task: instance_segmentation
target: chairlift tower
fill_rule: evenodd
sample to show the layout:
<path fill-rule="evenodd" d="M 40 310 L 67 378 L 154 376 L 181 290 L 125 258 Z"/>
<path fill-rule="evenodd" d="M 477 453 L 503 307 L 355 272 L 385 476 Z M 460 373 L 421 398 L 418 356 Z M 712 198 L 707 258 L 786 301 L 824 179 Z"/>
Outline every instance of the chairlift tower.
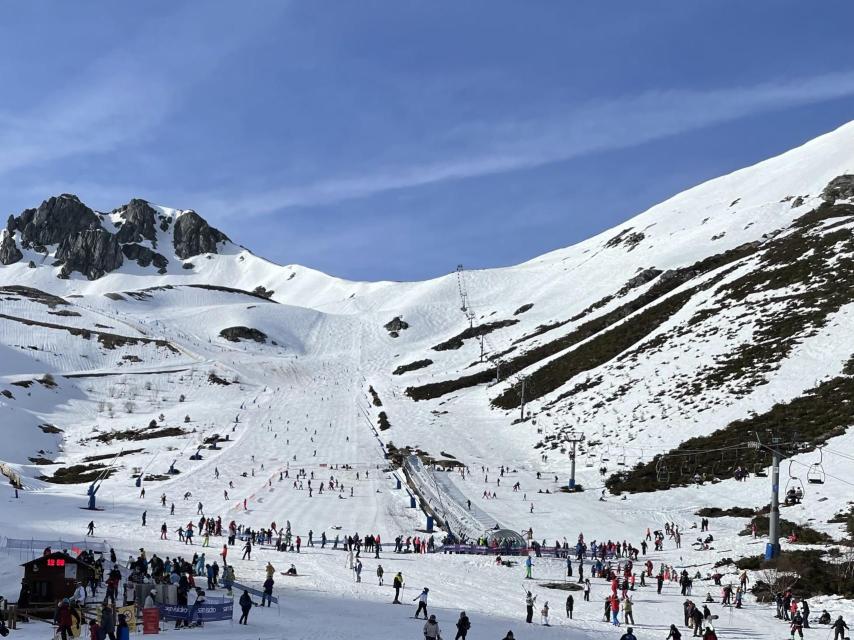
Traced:
<path fill-rule="evenodd" d="M 576 490 L 575 474 L 576 468 L 576 446 L 584 440 L 584 435 L 578 436 L 573 433 L 573 436 L 568 441 L 572 444 L 572 449 L 570 454 L 571 468 L 571 472 L 568 485 L 568 489 L 572 492 Z"/>

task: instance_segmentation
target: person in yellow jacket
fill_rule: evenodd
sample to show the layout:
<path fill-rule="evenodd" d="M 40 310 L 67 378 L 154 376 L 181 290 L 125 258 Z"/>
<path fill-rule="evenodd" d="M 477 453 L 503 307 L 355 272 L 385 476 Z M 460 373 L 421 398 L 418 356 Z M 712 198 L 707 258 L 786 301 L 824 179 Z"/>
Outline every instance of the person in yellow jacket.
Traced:
<path fill-rule="evenodd" d="M 628 624 L 635 624 L 633 616 L 633 605 L 632 601 L 628 596 L 623 600 L 622 607 L 624 614 L 624 622 Z"/>

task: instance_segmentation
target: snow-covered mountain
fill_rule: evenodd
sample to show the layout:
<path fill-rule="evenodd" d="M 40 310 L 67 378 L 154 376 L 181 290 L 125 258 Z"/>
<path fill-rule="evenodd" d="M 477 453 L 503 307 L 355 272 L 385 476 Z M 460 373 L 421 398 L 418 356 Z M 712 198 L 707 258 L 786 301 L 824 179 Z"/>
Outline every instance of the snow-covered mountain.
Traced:
<path fill-rule="evenodd" d="M 73 195 L 60 195 L 10 218 L 0 238 L 0 461 L 29 488 L 58 498 L 81 500 L 82 484 L 108 474 L 105 493 L 121 500 L 136 475 L 171 491 L 205 492 L 212 464 L 236 477 L 264 453 L 269 468 L 347 464 L 353 469 L 382 468 L 413 452 L 444 467 L 496 468 L 503 463 L 537 478 L 567 477 L 570 439 L 579 434 L 578 483 L 588 488 L 607 488 L 672 514 L 684 507 L 767 504 L 767 450 L 751 445 L 777 436 L 790 459 L 787 486 L 801 485 L 819 497 L 786 516 L 837 537 L 846 534 L 830 518 L 845 509 L 854 458 L 846 454 L 854 410 L 854 122 L 778 157 L 690 189 L 596 237 L 512 267 L 454 273 L 426 282 L 348 282 L 302 266 L 274 264 L 237 245 L 193 211 L 170 209 L 136 199 L 110 213 L 93 211 Z M 336 506 L 336 523 L 365 530 L 386 515 L 401 529 L 414 527 L 413 515 L 390 494 L 377 494 L 369 507 Z M 518 528 L 524 523 L 550 537 L 565 535 L 564 520 L 526 510 L 524 504 L 490 508 L 463 527 L 495 521 Z M 258 510 L 264 515 L 298 507 L 301 518 L 321 517 L 317 502 L 271 497 Z M 585 507 L 596 535 L 606 536 L 609 513 L 594 502 Z M 241 480 L 239 498 L 260 496 L 254 477 Z M 734 491 L 739 468 L 750 474 L 748 491 Z M 460 521 L 451 504 L 432 505 L 439 515 Z M 218 441 L 222 445 L 194 461 L 189 454 Z M 809 483 L 820 471 L 824 483 Z"/>

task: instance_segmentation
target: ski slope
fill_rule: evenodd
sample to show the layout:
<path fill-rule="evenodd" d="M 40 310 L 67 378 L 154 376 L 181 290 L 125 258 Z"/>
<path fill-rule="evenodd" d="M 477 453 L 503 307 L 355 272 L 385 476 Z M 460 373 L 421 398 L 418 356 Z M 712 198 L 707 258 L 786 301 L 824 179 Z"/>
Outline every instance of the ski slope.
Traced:
<path fill-rule="evenodd" d="M 854 342 L 854 300 L 833 310 L 767 370 L 767 380 L 742 393 L 722 384 L 687 402 L 680 389 L 757 336 L 759 321 L 786 313 L 785 300 L 804 292 L 800 284 L 749 293 L 750 308 L 727 297 L 727 288 L 763 268 L 760 252 L 697 275 L 656 300 L 666 302 L 697 286 L 699 290 L 630 349 L 657 343 L 633 360 L 624 351 L 568 378 L 544 394 L 534 387 L 525 411 L 498 408 L 495 398 L 598 336 L 594 334 L 511 375 L 416 402 L 406 390 L 494 369 L 496 364 L 572 335 L 579 328 L 654 290 L 662 276 L 629 287 L 627 283 L 644 270 L 678 270 L 752 242 L 760 246 L 795 232 L 793 224 L 822 205 L 822 190 L 837 176 L 854 173 L 854 122 L 788 153 L 688 190 L 599 236 L 509 268 L 458 273 L 422 283 L 351 283 L 299 266 L 277 266 L 234 244 L 181 262 L 173 255 L 164 275 L 129 263 L 91 282 L 77 273 L 59 280 L 48 256 L 27 249 L 21 262 L 0 268 L 0 286 L 24 286 L 63 298 L 50 304 L 31 292 L 0 289 L 0 392 L 1 461 L 24 479 L 19 498 L 3 483 L 0 537 L 76 540 L 94 514 L 84 510 L 87 481 L 64 485 L 45 480 L 77 464 L 112 472 L 98 491 L 97 536 L 124 558 L 142 548 L 162 556 L 189 552 L 178 541 L 158 539 L 164 521 L 170 532 L 203 513 L 256 528 L 290 521 L 304 543 L 300 555 L 260 549 L 246 562 L 231 554 L 239 580 L 258 587 L 268 559 L 275 565 L 282 610 L 253 610 L 247 629 L 209 625 L 205 637 L 281 638 L 421 637 L 421 623 L 406 618 L 413 610 L 389 605 L 391 576 L 403 571 L 405 605 L 426 585 L 446 638 L 462 608 L 474 621 L 470 638 L 502 637 L 511 627 L 517 637 L 620 637 L 600 619 L 608 584 L 594 579 L 590 604 L 577 593 L 574 620 L 563 616 L 564 591 L 543 586 L 567 577 L 563 559 L 536 558 L 533 582 L 523 580 L 523 566 L 497 566 L 489 556 L 383 554 L 379 561 L 364 555 L 363 583 L 356 583 L 341 550 L 306 548 L 307 537 L 379 534 L 387 544 L 397 536 L 425 536 L 426 515 L 411 503 L 391 452 L 405 448 L 468 467 L 467 474 L 418 466 L 418 483 L 435 506 L 474 533 L 499 524 L 545 541 L 621 540 L 638 545 L 645 531 L 674 521 L 684 532 L 683 546 L 649 554 L 652 562 L 709 574 L 715 562 L 760 554 L 765 541 L 743 535 L 747 518 L 713 518 L 714 550 L 691 549 L 700 507 L 761 507 L 769 501 L 769 479 L 752 477 L 617 496 L 605 492 L 600 466 L 613 473 L 802 395 L 821 381 L 844 375 Z M 829 439 L 821 455 L 828 475 L 823 485 L 808 485 L 805 503 L 784 509 L 783 517 L 843 540 L 844 524 L 827 522 L 850 506 L 854 465 L 852 434 L 844 430 Z M 661 638 L 682 616 L 678 586 L 670 583 L 660 597 L 649 586 L 634 595 L 638 638 Z M 719 638 L 771 637 L 770 628 L 787 633 L 770 608 L 748 598 L 745 610 L 714 607 Z M 563 493 L 570 466 L 563 439 L 570 428 L 587 438 L 576 469 L 582 493 Z M 523 623 L 525 588 L 551 603 L 553 628 Z M 0 594 L 15 599 L 19 577 L 17 556 L 0 552 Z M 793 456 L 782 480 L 802 479 L 819 454 L 806 450 Z M 472 326 L 501 321 L 483 340 L 463 337 L 458 348 L 435 349 Z M 829 596 L 811 600 L 812 610 L 854 615 L 852 603 Z M 221 331 L 244 326 L 264 333 L 265 341 L 225 339 Z M 829 219 L 814 237 L 852 228 L 854 221 Z M 644 312 L 633 310 L 607 328 L 631 325 Z M 13 637 L 43 637 L 45 629 L 30 624 Z M 313 473 L 313 486 L 334 477 L 336 490 L 307 491 Z M 394 337 L 385 325 L 397 316 L 409 324 Z M 694 600 L 717 590 L 698 579 Z M 155 245 L 164 252 L 172 237 L 161 229 Z M 432 363 L 397 375 L 394 369 L 424 360 Z M 141 499 L 133 477 L 142 472 L 147 496 Z M 376 585 L 375 568 L 382 562 L 387 586 Z M 299 578 L 279 575 L 291 563 L 298 565 Z M 833 260 L 846 260 L 850 250 L 841 243 Z M 206 552 L 214 557 L 223 543 L 215 538 Z M 273 292 L 269 299 L 251 294 L 258 286 Z M 158 206 L 160 214 L 175 218 L 182 212 Z M 462 312 L 461 287 L 473 319 Z M 158 502 L 164 493 L 175 514 Z M 805 631 L 818 640 L 825 628 Z M 737 571 L 727 564 L 725 584 Z M 699 313 L 704 321 L 684 330 Z M 380 429 L 382 411 L 391 427 Z M 206 448 L 216 435 L 219 449 Z"/>

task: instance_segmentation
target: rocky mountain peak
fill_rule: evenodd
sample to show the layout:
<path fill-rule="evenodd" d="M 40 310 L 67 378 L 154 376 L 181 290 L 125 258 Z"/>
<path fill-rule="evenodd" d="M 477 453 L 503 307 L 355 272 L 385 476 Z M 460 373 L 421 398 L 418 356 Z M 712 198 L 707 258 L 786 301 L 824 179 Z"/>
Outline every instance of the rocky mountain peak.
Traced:
<path fill-rule="evenodd" d="M 158 239 L 171 232 L 175 257 L 182 260 L 204 253 L 217 253 L 220 243 L 228 241 L 227 235 L 210 226 L 196 211 L 189 210 L 175 214 L 155 207 L 145 200 L 137 198 L 112 211 L 111 219 L 117 230 L 113 232 L 104 226 L 105 215 L 95 212 L 73 194 L 63 194 L 46 199 L 38 208 L 26 209 L 19 216 L 10 215 L 0 241 L 0 264 L 7 265 L 20 261 L 24 256 L 22 249 L 54 257 L 53 267 L 61 267 L 57 277 L 66 278 L 76 270 L 90 279 L 96 279 L 121 267 L 125 259 L 133 261 L 143 268 L 153 266 L 160 273 L 165 273 L 170 259 L 157 251 Z"/>
<path fill-rule="evenodd" d="M 101 228 L 100 217 L 75 196 L 67 194 L 47 199 L 36 209 L 27 209 L 9 223 L 11 230 L 19 232 L 23 248 L 34 248 L 40 252 L 48 245 L 58 244 L 68 237 L 81 231 Z"/>
<path fill-rule="evenodd" d="M 204 253 L 216 253 L 218 243 L 230 240 L 227 236 L 218 230 L 212 227 L 200 216 L 194 210 L 187 210 L 180 214 L 175 222 L 173 233 L 173 241 L 175 253 L 179 258 L 184 259 Z"/>
<path fill-rule="evenodd" d="M 132 199 L 128 204 L 117 210 L 123 221 L 117 224 L 120 228 L 116 235 L 119 243 L 134 242 L 140 242 L 144 240 L 150 240 L 156 247 L 156 218 L 157 212 L 151 207 L 147 201 L 140 199 Z"/>

